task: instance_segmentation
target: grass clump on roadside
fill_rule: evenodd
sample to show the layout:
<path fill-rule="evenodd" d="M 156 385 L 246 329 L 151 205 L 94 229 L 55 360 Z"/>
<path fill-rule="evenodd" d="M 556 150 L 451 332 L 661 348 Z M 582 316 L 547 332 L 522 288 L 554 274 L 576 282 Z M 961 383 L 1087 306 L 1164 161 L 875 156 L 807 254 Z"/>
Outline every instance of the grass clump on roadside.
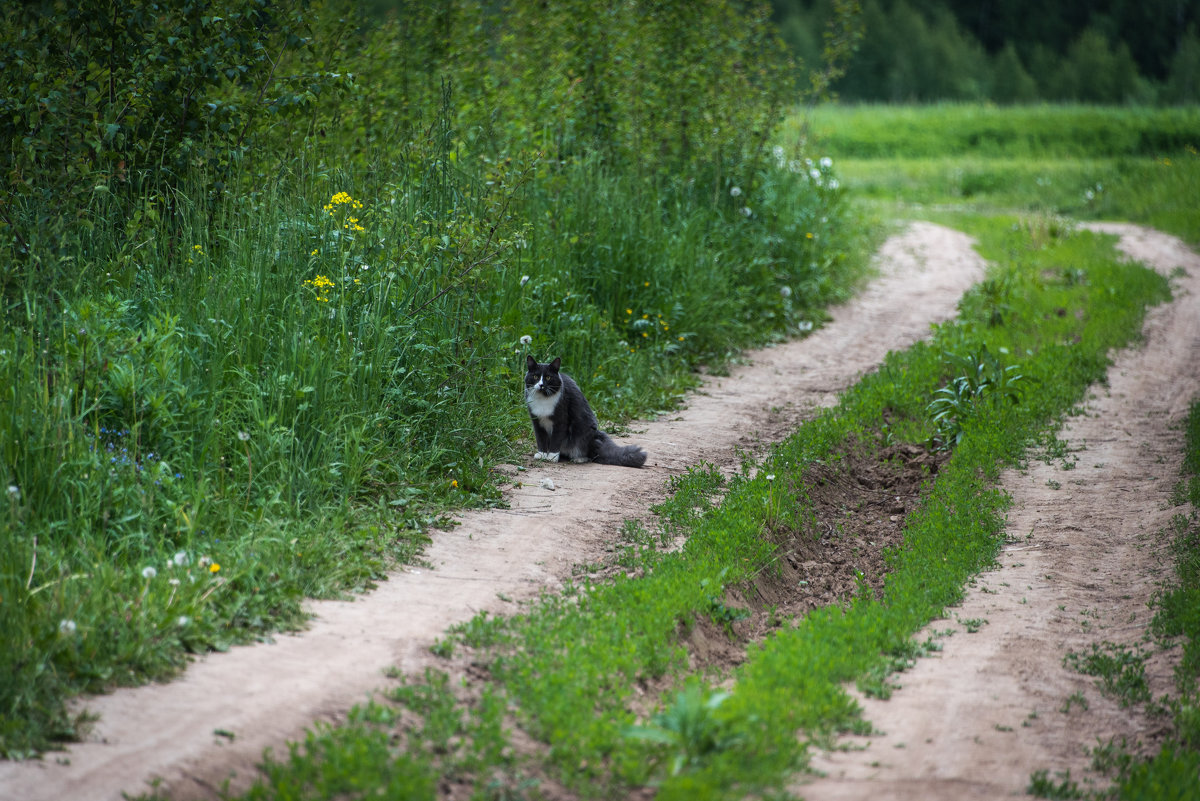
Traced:
<path fill-rule="evenodd" d="M 484 664 L 490 681 L 467 680 L 458 694 L 460 720 L 470 719 L 481 686 L 502 693 L 510 715 L 508 743 L 525 742 L 520 758 L 508 757 L 493 770 L 431 755 L 437 773 L 452 769 L 482 797 L 537 782 L 587 797 L 614 797 L 651 784 L 662 798 L 715 798 L 777 791 L 805 762 L 806 740 L 864 726 L 842 684 L 850 680 L 878 684 L 882 672 L 912 657 L 911 634 L 960 598 L 965 580 L 993 562 L 1002 537 L 1005 496 L 994 487 L 1001 467 L 1012 463 L 1105 374 L 1109 352 L 1139 335 L 1144 307 L 1167 297 L 1166 281 L 1149 270 L 1117 260 L 1108 238 L 1008 220 L 972 220 L 985 253 L 996 260 L 989 281 L 962 299 L 960 320 L 938 326 L 931 341 L 896 354 L 845 394 L 838 406 L 805 425 L 761 462 L 726 480 L 710 469 L 696 468 L 675 482 L 671 499 L 658 509 L 662 530 L 687 537 L 678 551 L 645 547 L 623 555 L 625 570 L 610 580 L 583 580 L 512 618 L 482 620 L 453 634 L 455 665 Z M 873 576 L 859 574 L 833 604 L 783 617 L 760 600 L 770 584 L 801 594 L 807 576 L 790 566 L 789 556 L 805 553 L 815 560 L 836 537 L 866 549 L 860 533 L 816 516 L 823 479 L 831 483 L 856 452 L 881 455 L 898 446 L 929 452 L 940 444 L 951 445 L 951 458 L 925 470 L 924 488 L 903 519 L 903 543 L 886 550 L 886 568 Z M 1002 377 L 1015 365 L 1023 378 L 1007 391 L 977 387 L 953 412 L 958 431 L 951 442 L 941 436 L 930 406 L 941 390 L 963 377 L 963 364 L 990 364 L 989 353 Z M 716 642 L 741 653 L 733 660 L 712 662 Z M 763 624 L 756 630 L 730 613 L 737 608 Z M 269 789 L 275 778 L 255 790 L 255 798 L 283 798 Z M 487 632 L 466 646 L 466 631 Z"/>

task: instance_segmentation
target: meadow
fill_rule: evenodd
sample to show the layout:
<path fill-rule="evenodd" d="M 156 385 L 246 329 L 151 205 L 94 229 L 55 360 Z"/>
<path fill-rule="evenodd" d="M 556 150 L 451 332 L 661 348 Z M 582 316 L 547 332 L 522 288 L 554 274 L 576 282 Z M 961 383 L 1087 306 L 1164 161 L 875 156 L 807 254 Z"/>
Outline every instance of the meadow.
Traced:
<path fill-rule="evenodd" d="M 1042 105 L 1015 108 L 966 103 L 915 107 L 881 105 L 821 106 L 791 119 L 782 133 L 786 142 L 818 142 L 837 159 L 839 174 L 858 198 L 883 216 L 936 215 L 946 210 L 1047 212 L 1083 219 L 1119 219 L 1145 224 L 1170 232 L 1193 244 L 1200 242 L 1194 209 L 1200 142 L 1200 108 L 1148 108 Z"/>

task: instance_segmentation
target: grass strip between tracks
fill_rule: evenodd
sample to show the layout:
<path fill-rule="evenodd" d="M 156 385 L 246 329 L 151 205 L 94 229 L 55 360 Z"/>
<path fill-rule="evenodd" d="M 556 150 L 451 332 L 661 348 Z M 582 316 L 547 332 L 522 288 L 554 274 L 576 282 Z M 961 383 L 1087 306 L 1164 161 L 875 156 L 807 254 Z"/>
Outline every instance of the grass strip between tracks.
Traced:
<path fill-rule="evenodd" d="M 1073 231 L 1051 218 L 962 219 L 994 264 L 987 279 L 962 298 L 959 319 L 936 327 L 930 340 L 897 353 L 755 465 L 748 457 L 740 475 L 725 480 L 714 468 L 697 467 L 674 483 L 672 497 L 658 509 L 657 532 L 627 521 L 615 579 L 583 579 L 510 618 L 480 616 L 452 630 L 435 648 L 447 667 L 406 681 L 387 698 L 356 708 L 343 726 L 318 726 L 284 758 L 267 763 L 263 780 L 243 796 L 246 800 L 448 796 L 457 798 L 630 797 L 654 787 L 660 798 L 714 798 L 777 793 L 792 771 L 803 768 L 809 740 L 864 725 L 843 686 L 851 680 L 879 689 L 879 676 L 902 666 L 920 650 L 911 635 L 961 597 L 965 580 L 992 564 L 1002 541 L 1007 498 L 995 485 L 999 472 L 1039 443 L 1053 445 L 1056 423 L 1076 408 L 1091 385 L 1104 379 L 1109 352 L 1138 338 L 1146 306 L 1168 298 L 1168 281 L 1142 266 L 1121 262 L 1107 237 Z M 686 635 L 695 625 L 714 623 L 732 633 L 734 620 L 764 611 L 739 608 L 727 592 L 776 575 L 779 537 L 815 529 L 806 476 L 815 464 L 836 465 L 854 442 L 880 448 L 895 442 L 952 444 L 954 454 L 930 480 L 904 522 L 904 545 L 890 551 L 881 590 L 875 592 L 864 575 L 854 596 L 776 625 L 748 647 L 743 664 L 729 672 L 705 671 L 688 652 Z"/>

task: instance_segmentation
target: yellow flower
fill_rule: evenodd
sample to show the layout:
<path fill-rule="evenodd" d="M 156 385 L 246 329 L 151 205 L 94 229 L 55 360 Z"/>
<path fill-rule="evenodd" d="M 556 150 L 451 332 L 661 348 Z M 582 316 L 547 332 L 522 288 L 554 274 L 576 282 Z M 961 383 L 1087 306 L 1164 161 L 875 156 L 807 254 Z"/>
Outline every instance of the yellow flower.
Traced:
<path fill-rule="evenodd" d="M 210 573 L 214 574 L 220 571 L 221 568 L 219 564 L 214 562 L 209 567 Z"/>
<path fill-rule="evenodd" d="M 632 315 L 632 309 L 628 308 L 625 310 L 627 315 Z"/>
<path fill-rule="evenodd" d="M 452 480 L 450 483 L 451 488 L 455 488 L 454 489 L 458 488 L 458 484 L 457 480 Z"/>
<path fill-rule="evenodd" d="M 650 282 L 649 281 L 645 281 L 644 283 L 644 287 L 648 287 L 650 286 Z"/>
<path fill-rule="evenodd" d="M 319 251 L 319 248 L 315 248 L 311 251 L 310 256 L 314 256 L 318 255 Z"/>
<path fill-rule="evenodd" d="M 813 239 L 815 235 L 811 232 L 807 232 L 809 233 L 806 233 L 806 238 L 809 239 Z"/>

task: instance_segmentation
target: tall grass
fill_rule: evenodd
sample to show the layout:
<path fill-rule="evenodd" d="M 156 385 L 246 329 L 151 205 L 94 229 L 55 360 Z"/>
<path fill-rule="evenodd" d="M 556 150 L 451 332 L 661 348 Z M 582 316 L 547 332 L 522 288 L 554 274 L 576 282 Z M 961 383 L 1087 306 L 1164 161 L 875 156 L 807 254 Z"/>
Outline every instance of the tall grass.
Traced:
<path fill-rule="evenodd" d="M 560 356 L 606 418 L 671 407 L 701 361 L 719 363 L 738 348 L 789 334 L 847 291 L 863 261 L 863 243 L 828 170 L 814 177 L 781 159 L 745 163 L 737 192 L 632 178 L 596 160 L 487 163 L 469 155 L 445 122 L 384 150 L 364 170 L 331 170 L 296 159 L 292 168 L 240 195 L 216 197 L 201 174 L 179 185 L 146 185 L 129 214 L 99 184 L 76 236 L 27 241 L 22 259 L 7 251 L 0 356 L 0 448 L 8 508 L 0 521 L 2 636 L 12 645 L 0 660 L 0 753 L 18 757 L 78 730 L 61 702 L 72 693 L 168 675 L 194 653 L 300 623 L 300 600 L 364 587 L 420 548 L 426 523 L 456 506 L 494 502 L 493 463 L 521 458 L 528 432 L 519 392 L 524 355 Z M 54 213 L 27 200 L 12 211 L 25 222 Z"/>

